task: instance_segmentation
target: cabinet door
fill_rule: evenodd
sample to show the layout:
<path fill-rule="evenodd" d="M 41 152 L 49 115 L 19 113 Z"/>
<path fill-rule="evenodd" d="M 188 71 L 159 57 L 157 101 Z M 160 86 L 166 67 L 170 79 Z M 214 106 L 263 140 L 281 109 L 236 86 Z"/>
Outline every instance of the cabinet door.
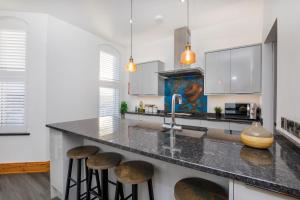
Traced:
<path fill-rule="evenodd" d="M 238 123 L 230 122 L 230 130 L 235 131 L 242 131 L 246 128 L 250 126 L 252 124 L 244 124 Z"/>
<path fill-rule="evenodd" d="M 229 130 L 229 122 L 223 122 L 213 121 L 203 120 L 201 121 L 201 125 L 202 127 L 211 128 L 220 129 Z"/>
<path fill-rule="evenodd" d="M 259 69 L 261 69 L 261 49 L 259 45 L 255 46 L 253 46 L 236 49 L 231 50 L 231 79 L 230 77 L 231 85 L 231 93 L 251 93 L 256 92 L 254 87 L 257 82 L 260 82 L 260 74 L 261 74 Z"/>
<path fill-rule="evenodd" d="M 135 73 L 130 73 L 129 76 L 129 87 L 130 95 L 137 95 L 141 94 L 141 75 L 142 71 L 140 66 L 137 66 L 137 69 Z"/>
<path fill-rule="evenodd" d="M 208 94 L 220 94 L 229 93 L 230 91 L 230 80 L 229 82 L 230 74 L 230 51 L 228 50 L 224 50 L 226 51 L 221 51 L 209 53 L 206 54 L 205 67 L 205 92 Z"/>
<path fill-rule="evenodd" d="M 142 83 L 141 84 L 142 90 L 142 94 L 145 95 L 157 95 L 158 93 L 158 73 L 157 75 L 158 67 L 158 62 L 151 62 L 147 63 L 144 63 L 140 65 L 142 71 L 141 76 Z"/>

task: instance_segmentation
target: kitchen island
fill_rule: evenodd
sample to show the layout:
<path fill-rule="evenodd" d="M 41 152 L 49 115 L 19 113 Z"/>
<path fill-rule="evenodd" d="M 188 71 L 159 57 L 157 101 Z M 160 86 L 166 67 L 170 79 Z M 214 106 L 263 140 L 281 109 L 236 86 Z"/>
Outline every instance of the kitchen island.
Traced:
<path fill-rule="evenodd" d="M 176 138 L 170 138 L 169 133 L 161 128 L 161 124 L 155 123 L 146 123 L 140 121 L 107 117 L 52 124 L 47 125 L 50 129 L 51 175 L 51 197 L 63 197 L 68 160 L 66 156 L 66 151 L 75 146 L 86 144 L 98 145 L 102 151 L 113 151 L 121 153 L 125 160 L 141 159 L 153 163 L 155 167 L 154 186 L 155 199 L 173 200 L 173 188 L 176 182 L 183 178 L 194 176 L 204 178 L 216 182 L 225 188 L 229 193 L 229 199 L 287 199 L 300 198 L 300 175 L 299 171 L 300 161 L 299 149 L 280 135 L 275 134 L 275 141 L 272 147 L 267 150 L 257 150 L 243 146 L 239 140 L 239 135 L 229 134 L 226 130 L 200 128 L 196 130 L 185 130 L 176 132 Z M 139 189 L 141 199 L 147 199 L 146 184 Z M 110 198 L 113 198 L 113 187 L 111 187 Z M 109 175 L 114 180 L 113 172 Z M 130 192 L 126 187 L 126 194 Z"/>

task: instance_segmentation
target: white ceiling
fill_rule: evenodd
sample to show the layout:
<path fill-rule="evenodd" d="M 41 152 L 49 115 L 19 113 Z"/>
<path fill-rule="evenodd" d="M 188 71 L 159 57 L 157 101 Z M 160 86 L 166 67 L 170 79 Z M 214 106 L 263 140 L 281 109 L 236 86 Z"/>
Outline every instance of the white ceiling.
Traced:
<path fill-rule="evenodd" d="M 56 17 L 78 26 L 88 31 L 125 46 L 129 45 L 130 31 L 129 25 L 130 7 L 130 0 L 0 0 L 0 9 L 7 10 L 35 12 L 41 12 L 50 14 Z M 181 27 L 186 24 L 186 4 L 178 0 L 133 0 L 134 14 L 134 36 L 135 42 L 154 41 L 172 35 L 175 28 Z M 191 14 L 191 29 L 195 29 L 244 18 L 248 18 L 261 12 L 262 0 L 190 0 Z M 155 18 L 158 15 L 163 16 L 162 23 L 156 23 Z"/>

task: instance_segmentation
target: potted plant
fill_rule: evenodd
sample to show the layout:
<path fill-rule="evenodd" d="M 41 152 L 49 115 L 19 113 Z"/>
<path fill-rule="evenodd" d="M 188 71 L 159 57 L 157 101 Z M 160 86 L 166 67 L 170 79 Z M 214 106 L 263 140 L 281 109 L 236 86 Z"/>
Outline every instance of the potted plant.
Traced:
<path fill-rule="evenodd" d="M 125 117 L 125 113 L 128 112 L 128 106 L 126 101 L 121 101 L 120 111 L 122 119 L 126 118 Z"/>
<path fill-rule="evenodd" d="M 220 118 L 221 117 L 222 109 L 221 107 L 215 107 L 214 110 L 215 110 L 216 118 Z"/>

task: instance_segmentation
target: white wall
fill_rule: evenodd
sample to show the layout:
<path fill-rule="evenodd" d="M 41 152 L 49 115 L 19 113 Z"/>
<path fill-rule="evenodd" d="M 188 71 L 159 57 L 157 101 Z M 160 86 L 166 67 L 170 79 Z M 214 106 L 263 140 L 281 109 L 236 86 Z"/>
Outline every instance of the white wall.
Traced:
<path fill-rule="evenodd" d="M 192 30 L 192 48 L 197 54 L 197 62 L 196 66 L 204 67 L 204 52 L 220 49 L 245 45 L 250 44 L 261 43 L 262 39 L 261 28 L 262 30 L 262 8 L 258 7 L 257 12 L 247 18 L 239 19 L 225 23 L 215 25 L 200 29 Z M 168 70 L 173 69 L 173 57 L 174 41 L 173 34 L 170 37 L 156 41 L 146 42 L 143 44 L 134 44 L 133 57 L 137 63 L 153 60 L 160 60 L 164 62 L 166 66 L 165 69 Z M 129 107 L 132 111 L 141 99 L 146 103 L 150 103 L 158 105 L 159 109 L 164 109 L 163 103 L 164 105 L 163 97 L 137 97 L 127 95 L 128 87 L 127 89 L 128 75 L 124 78 L 123 87 L 124 87 L 122 96 L 124 100 L 129 101 Z M 208 96 L 208 111 L 212 113 L 214 105 L 224 106 L 225 101 L 236 102 L 240 100 L 243 102 L 250 102 L 245 98 L 235 95 L 231 95 L 226 97 L 212 96 Z M 260 97 L 254 96 L 249 101 L 255 103 L 260 103 Z"/>
<path fill-rule="evenodd" d="M 96 117 L 97 115 L 97 104 L 98 92 L 97 87 L 98 45 L 98 38 L 78 28 L 53 17 L 49 17 L 48 31 L 47 60 L 47 121 L 48 123 L 65 121 Z"/>
<path fill-rule="evenodd" d="M 0 16 L 10 16 L 20 18 L 28 23 L 27 77 L 26 102 L 28 129 L 30 136 L 1 136 L 0 141 L 0 163 L 19 162 L 44 161 L 49 160 L 49 136 L 48 129 L 45 127 L 46 123 L 58 122 L 97 117 L 98 113 L 98 81 L 99 59 L 99 46 L 102 44 L 108 44 L 114 47 L 122 54 L 124 50 L 120 47 L 102 39 L 86 31 L 60 20 L 50 16 L 42 14 L 0 11 Z"/>
<path fill-rule="evenodd" d="M 83 119 L 98 117 L 98 92 L 99 56 L 100 45 L 105 44 L 113 46 L 121 55 L 124 51 L 122 47 L 115 45 L 84 30 L 53 17 L 49 17 L 48 31 L 47 60 L 47 123 L 59 122 Z"/>
<path fill-rule="evenodd" d="M 0 17 L 6 16 L 18 18 L 28 23 L 27 42 L 27 53 L 26 68 L 27 72 L 26 83 L 26 111 L 27 129 L 31 136 L 0 136 L 0 163 L 16 162 L 45 161 L 49 160 L 48 147 L 48 137 L 47 130 L 45 126 L 46 122 L 46 54 L 47 32 L 47 16 L 43 14 L 37 14 L 13 12 L 0 11 Z"/>
<path fill-rule="evenodd" d="M 300 50 L 300 17 L 299 13 L 300 9 L 300 0 L 264 0 L 264 10 L 263 39 L 265 39 L 277 17 L 278 21 L 277 56 L 277 95 L 277 115 L 276 119 L 277 123 L 277 128 L 288 136 L 300 143 L 300 139 L 293 136 L 280 128 L 280 121 L 281 117 L 285 117 L 294 121 L 300 123 L 300 108 L 299 110 L 300 94 L 299 89 L 300 81 L 299 77 L 300 71 L 300 58 L 299 54 Z"/>

